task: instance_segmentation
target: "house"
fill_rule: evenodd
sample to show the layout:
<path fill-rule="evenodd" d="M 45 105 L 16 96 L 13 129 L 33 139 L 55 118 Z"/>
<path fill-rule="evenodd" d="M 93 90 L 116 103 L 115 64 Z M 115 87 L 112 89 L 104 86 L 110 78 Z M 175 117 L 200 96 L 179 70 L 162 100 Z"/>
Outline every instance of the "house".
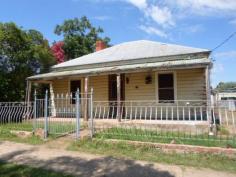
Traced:
<path fill-rule="evenodd" d="M 205 49 L 195 48 L 178 45 L 157 42 L 145 40 L 140 40 L 122 43 L 105 49 L 103 41 L 97 41 L 96 46 L 96 52 L 58 64 L 52 67 L 49 73 L 32 76 L 28 78 L 28 89 L 30 90 L 31 83 L 48 83 L 50 86 L 50 92 L 52 100 L 53 110 L 52 114 L 55 118 L 62 115 L 57 114 L 61 108 L 56 99 L 60 94 L 73 93 L 72 98 L 79 87 L 82 99 L 87 98 L 91 88 L 93 88 L 93 109 L 94 117 L 98 119 L 139 120 L 173 121 L 196 122 L 206 122 L 210 121 L 210 112 L 208 108 L 210 101 L 210 78 L 209 74 L 213 62 L 209 59 L 210 51 Z M 88 102 L 84 100 L 83 107 L 83 117 L 87 119 Z M 75 102 L 71 101 L 65 105 L 68 107 L 73 107 Z"/>
<path fill-rule="evenodd" d="M 217 106 L 220 107 L 226 107 L 230 110 L 235 111 L 236 109 L 236 88 L 229 88 L 231 89 L 220 90 L 216 90 L 212 95 L 212 103 Z"/>

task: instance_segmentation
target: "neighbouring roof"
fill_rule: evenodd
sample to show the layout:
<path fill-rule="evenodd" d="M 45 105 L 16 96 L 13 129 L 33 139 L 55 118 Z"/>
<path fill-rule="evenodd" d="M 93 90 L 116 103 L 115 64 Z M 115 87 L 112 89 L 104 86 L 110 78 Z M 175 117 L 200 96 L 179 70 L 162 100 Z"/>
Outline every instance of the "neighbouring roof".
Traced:
<path fill-rule="evenodd" d="M 206 49 L 196 48 L 178 45 L 173 44 L 169 44 L 151 41 L 145 40 L 137 40 L 139 41 L 134 41 L 122 43 L 87 55 L 74 59 L 65 62 L 60 64 L 54 65 L 52 68 L 54 69 L 61 68 L 78 66 L 92 64 L 97 64 L 111 62 L 124 61 L 138 59 L 143 59 L 156 58 L 166 56 L 181 55 L 185 54 L 202 53 L 210 53 L 210 51 Z"/>

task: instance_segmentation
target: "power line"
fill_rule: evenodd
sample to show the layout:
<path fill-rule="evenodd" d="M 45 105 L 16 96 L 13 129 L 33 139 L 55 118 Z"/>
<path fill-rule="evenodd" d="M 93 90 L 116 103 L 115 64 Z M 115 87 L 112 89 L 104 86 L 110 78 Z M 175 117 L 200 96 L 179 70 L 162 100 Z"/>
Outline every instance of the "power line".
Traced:
<path fill-rule="evenodd" d="M 227 38 L 222 42 L 210 51 L 214 52 L 212 51 L 214 51 L 223 45 L 227 42 L 233 37 L 234 37 L 235 34 L 236 36 L 236 31 L 234 32 Z"/>

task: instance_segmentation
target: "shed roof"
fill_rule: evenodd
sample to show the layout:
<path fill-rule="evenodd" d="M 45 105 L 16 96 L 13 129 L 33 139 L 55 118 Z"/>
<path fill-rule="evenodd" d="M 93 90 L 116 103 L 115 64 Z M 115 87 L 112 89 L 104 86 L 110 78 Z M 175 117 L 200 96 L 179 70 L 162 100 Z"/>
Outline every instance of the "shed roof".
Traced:
<path fill-rule="evenodd" d="M 210 51 L 206 49 L 196 48 L 178 45 L 173 44 L 169 44 L 151 41 L 145 40 L 137 40 L 139 41 L 134 41 L 122 43 L 105 49 L 100 51 L 95 52 L 78 58 L 73 59 L 63 63 L 55 65 L 51 68 L 56 69 L 63 68 L 86 65 L 103 63 L 110 62 L 124 61 L 138 59 L 143 59 L 159 57 L 179 55 L 185 54 L 202 53 L 210 53 Z"/>

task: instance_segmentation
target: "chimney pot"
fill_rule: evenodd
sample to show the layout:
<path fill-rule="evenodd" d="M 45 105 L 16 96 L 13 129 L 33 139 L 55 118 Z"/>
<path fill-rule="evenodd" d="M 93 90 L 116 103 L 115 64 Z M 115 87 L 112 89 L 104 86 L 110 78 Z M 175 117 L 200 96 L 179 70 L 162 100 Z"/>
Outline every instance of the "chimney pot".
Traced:
<path fill-rule="evenodd" d="M 99 41 L 96 41 L 96 51 L 99 51 L 105 49 L 106 47 L 105 43 L 101 40 L 97 40 Z"/>

